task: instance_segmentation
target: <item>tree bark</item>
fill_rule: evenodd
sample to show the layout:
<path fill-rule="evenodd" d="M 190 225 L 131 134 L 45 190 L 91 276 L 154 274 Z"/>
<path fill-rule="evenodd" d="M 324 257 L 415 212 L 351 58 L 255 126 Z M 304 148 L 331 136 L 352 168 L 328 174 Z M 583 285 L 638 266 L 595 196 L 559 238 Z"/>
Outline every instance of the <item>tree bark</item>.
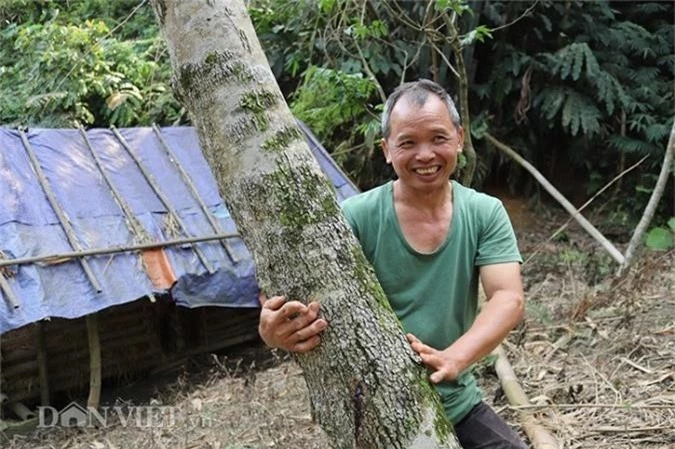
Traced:
<path fill-rule="evenodd" d="M 190 114 L 199 136 L 202 149 L 214 173 L 222 195 L 256 264 L 259 283 L 268 294 L 284 294 L 292 300 L 319 300 L 323 316 L 330 322 L 319 348 L 297 358 L 307 381 L 314 417 L 326 432 L 333 448 L 426 448 L 459 448 L 439 401 L 425 377 L 425 373 L 405 339 L 400 326 L 360 247 L 341 214 L 331 187 L 308 150 L 276 83 L 258 41 L 242 1 L 198 0 L 153 0 L 152 4 L 168 47 L 174 74 L 174 90 Z"/>

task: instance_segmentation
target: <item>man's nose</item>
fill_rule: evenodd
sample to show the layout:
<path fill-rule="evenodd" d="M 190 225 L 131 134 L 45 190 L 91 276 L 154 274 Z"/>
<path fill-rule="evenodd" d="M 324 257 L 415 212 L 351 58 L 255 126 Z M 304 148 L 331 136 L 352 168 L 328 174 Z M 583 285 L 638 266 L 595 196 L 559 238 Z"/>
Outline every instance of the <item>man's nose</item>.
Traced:
<path fill-rule="evenodd" d="M 433 158 L 434 157 L 434 153 L 430 145 L 426 144 L 421 144 L 418 146 L 418 150 L 416 153 L 416 159 L 423 161 L 425 161 Z"/>

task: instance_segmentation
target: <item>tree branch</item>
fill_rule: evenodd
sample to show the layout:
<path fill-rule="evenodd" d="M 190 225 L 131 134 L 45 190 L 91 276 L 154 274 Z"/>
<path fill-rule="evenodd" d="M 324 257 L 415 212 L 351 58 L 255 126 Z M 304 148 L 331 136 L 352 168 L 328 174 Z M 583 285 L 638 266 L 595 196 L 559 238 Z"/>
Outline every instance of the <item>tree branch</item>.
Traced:
<path fill-rule="evenodd" d="M 635 230 L 632 236 L 625 254 L 625 258 L 616 275 L 621 275 L 631 264 L 636 250 L 644 235 L 648 226 L 653 218 L 657 206 L 662 196 L 665 189 L 666 183 L 672 169 L 675 152 L 675 123 L 673 123 L 669 140 L 665 153 L 663 164 L 654 189 L 642 217 Z"/>
<path fill-rule="evenodd" d="M 485 133 L 485 138 L 496 147 L 515 161 L 533 175 L 536 180 L 542 185 L 549 194 L 561 204 L 566 211 L 570 213 L 575 220 L 620 264 L 624 264 L 624 256 L 603 234 L 581 215 L 581 214 L 541 173 L 526 160 L 511 148 L 504 144 L 488 133 Z"/>

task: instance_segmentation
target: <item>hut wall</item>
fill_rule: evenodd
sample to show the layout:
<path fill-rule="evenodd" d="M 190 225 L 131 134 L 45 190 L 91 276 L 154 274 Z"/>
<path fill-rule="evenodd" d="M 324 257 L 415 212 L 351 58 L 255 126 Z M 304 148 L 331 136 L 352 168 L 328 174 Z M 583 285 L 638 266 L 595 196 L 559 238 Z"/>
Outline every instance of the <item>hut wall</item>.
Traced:
<path fill-rule="evenodd" d="M 104 383 L 118 383 L 135 378 L 154 369 L 159 369 L 189 354 L 213 351 L 257 339 L 258 309 L 235 309 L 212 307 L 189 309 L 177 307 L 167 298 L 160 298 L 155 304 L 144 298 L 127 304 L 112 307 L 98 312 L 98 318 L 102 360 L 102 376 Z M 50 394 L 77 397 L 87 390 L 89 379 L 89 357 L 85 317 L 70 320 L 55 318 L 44 322 L 44 330 Z M 0 349 L 0 391 L 13 401 L 39 402 L 40 388 L 37 358 L 37 324 L 31 324 L 2 335 Z"/>

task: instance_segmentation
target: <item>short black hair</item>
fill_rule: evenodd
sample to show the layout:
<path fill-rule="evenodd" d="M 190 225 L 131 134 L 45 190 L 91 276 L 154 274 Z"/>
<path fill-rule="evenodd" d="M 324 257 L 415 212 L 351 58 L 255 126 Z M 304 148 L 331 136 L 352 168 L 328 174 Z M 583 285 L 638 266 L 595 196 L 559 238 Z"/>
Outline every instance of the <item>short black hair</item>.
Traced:
<path fill-rule="evenodd" d="M 429 94 L 433 94 L 439 97 L 445 104 L 455 127 L 459 129 L 461 125 L 461 120 L 454 102 L 446 90 L 441 86 L 435 82 L 427 79 L 419 79 L 421 80 L 401 84 L 391 93 L 386 102 L 382 114 L 381 126 L 383 138 L 388 138 L 391 130 L 390 126 L 391 112 L 396 103 L 405 95 L 413 104 L 421 107 L 425 104 Z"/>

